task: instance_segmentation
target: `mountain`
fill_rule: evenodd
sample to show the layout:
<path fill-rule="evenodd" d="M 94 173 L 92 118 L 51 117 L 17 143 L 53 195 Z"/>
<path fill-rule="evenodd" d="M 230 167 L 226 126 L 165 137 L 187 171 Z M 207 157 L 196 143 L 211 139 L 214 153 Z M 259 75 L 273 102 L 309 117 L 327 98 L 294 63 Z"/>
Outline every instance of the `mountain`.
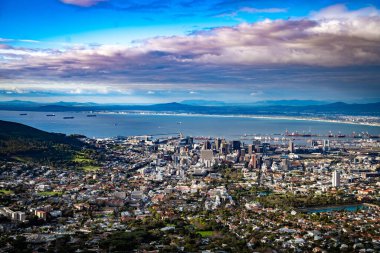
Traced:
<path fill-rule="evenodd" d="M 222 101 L 208 100 L 184 100 L 179 103 L 183 104 L 197 106 L 223 106 L 227 105 L 226 103 Z"/>
<path fill-rule="evenodd" d="M 325 101 L 309 100 L 265 100 L 259 101 L 252 103 L 226 103 L 222 101 L 206 100 L 185 100 L 179 103 L 184 104 L 198 106 L 298 106 L 319 105 L 327 104 L 329 103 Z"/>
<path fill-rule="evenodd" d="M 69 160 L 75 152 L 85 146 L 84 143 L 73 137 L 64 135 L 65 134 L 50 133 L 21 124 L 7 121 L 0 120 L 0 159 L 11 159 L 30 161 L 38 161 L 53 162 L 59 160 Z"/>
<path fill-rule="evenodd" d="M 48 104 L 33 104 L 33 106 L 23 106 L 18 102 L 15 106 L 15 102 L 0 102 L 0 110 L 31 111 L 56 112 L 61 111 L 140 111 L 163 112 L 186 113 L 213 114 L 221 114 L 225 115 L 229 114 L 256 115 L 287 115 L 291 116 L 314 115 L 353 115 L 376 116 L 380 116 L 380 102 L 376 103 L 360 104 L 349 104 L 341 102 L 322 104 L 314 104 L 320 101 L 304 100 L 283 100 L 281 101 L 275 101 L 265 102 L 267 105 L 247 104 L 227 104 L 218 106 L 204 105 L 189 104 L 179 103 L 171 103 L 147 105 L 121 105 L 99 104 L 83 104 L 79 105 L 75 103 L 71 105 L 70 103 Z M 207 104 L 208 102 L 203 103 Z"/>
<path fill-rule="evenodd" d="M 252 104 L 250 105 L 261 106 L 301 106 L 318 105 L 322 105 L 327 104 L 329 103 L 325 101 L 309 100 L 262 100 L 264 101 L 259 101 Z"/>

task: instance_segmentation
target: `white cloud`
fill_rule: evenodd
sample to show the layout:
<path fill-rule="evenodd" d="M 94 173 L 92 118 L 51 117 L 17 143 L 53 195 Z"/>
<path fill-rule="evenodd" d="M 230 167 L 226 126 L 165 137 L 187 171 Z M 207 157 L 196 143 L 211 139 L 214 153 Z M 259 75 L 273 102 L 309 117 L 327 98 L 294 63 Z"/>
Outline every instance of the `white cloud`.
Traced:
<path fill-rule="evenodd" d="M 240 9 L 239 10 L 238 12 L 256 13 L 280 13 L 287 12 L 287 9 L 281 8 L 267 8 L 261 9 L 249 7 L 244 7 Z"/>
<path fill-rule="evenodd" d="M 84 7 L 90 7 L 95 5 L 99 3 L 99 2 L 108 1 L 106 0 L 62 0 L 60 1 L 66 4 L 69 4 Z"/>

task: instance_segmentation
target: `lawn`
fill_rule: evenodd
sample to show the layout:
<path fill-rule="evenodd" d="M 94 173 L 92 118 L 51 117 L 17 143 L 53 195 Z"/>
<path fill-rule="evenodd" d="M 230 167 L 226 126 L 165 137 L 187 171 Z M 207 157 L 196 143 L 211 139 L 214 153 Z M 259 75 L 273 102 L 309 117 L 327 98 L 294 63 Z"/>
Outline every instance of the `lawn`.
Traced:
<path fill-rule="evenodd" d="M 44 191 L 42 192 L 38 192 L 38 195 L 43 196 L 60 196 L 64 193 L 60 192 L 48 191 Z"/>
<path fill-rule="evenodd" d="M 0 189 L 0 195 L 10 195 L 14 193 L 14 192 L 10 190 Z"/>
<path fill-rule="evenodd" d="M 203 237 L 210 237 L 214 235 L 214 231 L 197 231 L 198 235 L 199 234 Z"/>
<path fill-rule="evenodd" d="M 100 169 L 100 166 L 87 165 L 87 166 L 80 167 L 85 171 L 88 172 L 94 172 Z"/>
<path fill-rule="evenodd" d="M 85 154 L 81 153 L 77 153 L 73 159 L 71 160 L 77 163 L 93 163 L 94 161 L 93 159 L 87 158 Z"/>

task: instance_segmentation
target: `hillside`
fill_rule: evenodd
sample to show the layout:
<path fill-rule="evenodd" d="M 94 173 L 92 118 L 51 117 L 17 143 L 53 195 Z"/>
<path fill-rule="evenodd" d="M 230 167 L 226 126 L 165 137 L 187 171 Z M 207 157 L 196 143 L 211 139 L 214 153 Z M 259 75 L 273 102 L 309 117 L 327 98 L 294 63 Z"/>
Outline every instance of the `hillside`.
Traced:
<path fill-rule="evenodd" d="M 70 137 L 63 134 L 51 133 L 45 132 L 22 124 L 0 120 L 0 159 L 7 160 L 32 161 L 38 161 L 50 163 L 62 162 L 63 161 L 70 160 L 77 150 L 80 150 L 85 144 L 73 137 Z"/>

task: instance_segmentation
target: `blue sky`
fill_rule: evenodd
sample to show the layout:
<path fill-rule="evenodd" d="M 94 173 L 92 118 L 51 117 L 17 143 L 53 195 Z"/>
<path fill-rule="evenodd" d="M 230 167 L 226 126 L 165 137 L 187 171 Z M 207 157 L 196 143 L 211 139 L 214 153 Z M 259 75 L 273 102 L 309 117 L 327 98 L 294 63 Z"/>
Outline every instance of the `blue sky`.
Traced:
<path fill-rule="evenodd" d="M 262 100 L 289 99 L 313 99 L 318 100 L 368 102 L 378 101 L 380 96 L 380 7 L 379 1 L 275 1 L 225 0 L 203 1 L 199 0 L 157 1 L 100 0 L 1 0 L 0 8 L 0 100 L 19 99 L 37 101 L 81 101 L 133 103 L 149 103 L 179 101 L 186 99 L 205 99 L 247 103 Z"/>

